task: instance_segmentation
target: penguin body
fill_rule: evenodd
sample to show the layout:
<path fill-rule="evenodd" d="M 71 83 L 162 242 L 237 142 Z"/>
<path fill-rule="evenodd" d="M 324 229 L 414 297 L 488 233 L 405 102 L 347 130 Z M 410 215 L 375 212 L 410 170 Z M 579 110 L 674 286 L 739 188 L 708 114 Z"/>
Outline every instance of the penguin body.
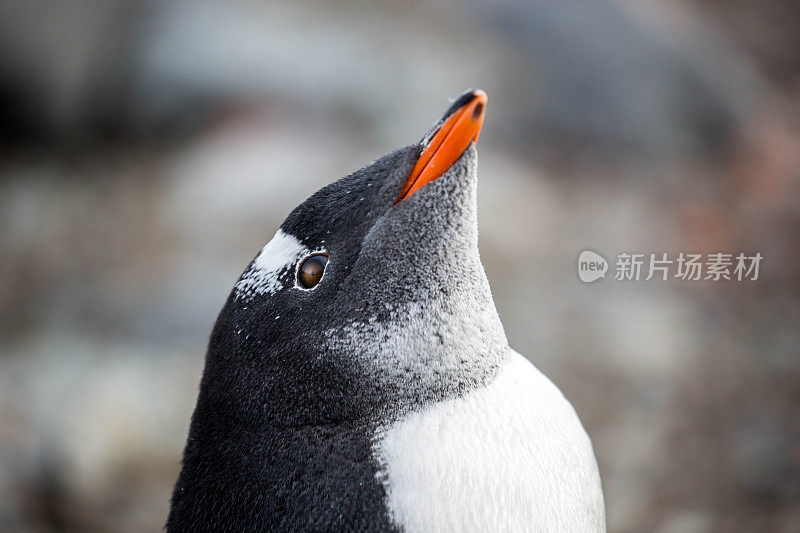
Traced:
<path fill-rule="evenodd" d="M 213 329 L 198 399 L 167 524 L 168 530 L 484 531 L 604 531 L 601 484 L 591 445 L 572 407 L 551 382 L 508 346 L 477 251 L 477 154 L 474 144 L 483 118 L 485 94 L 468 90 L 418 143 L 395 151 L 315 193 L 294 210 L 236 283 Z"/>
<path fill-rule="evenodd" d="M 604 510 L 599 478 L 590 442 L 570 405 L 552 383 L 520 354 L 510 351 L 499 374 L 490 384 L 410 414 L 381 432 L 376 448 L 384 476 L 389 511 L 393 521 L 409 531 L 569 531 L 584 532 L 604 530 Z"/>

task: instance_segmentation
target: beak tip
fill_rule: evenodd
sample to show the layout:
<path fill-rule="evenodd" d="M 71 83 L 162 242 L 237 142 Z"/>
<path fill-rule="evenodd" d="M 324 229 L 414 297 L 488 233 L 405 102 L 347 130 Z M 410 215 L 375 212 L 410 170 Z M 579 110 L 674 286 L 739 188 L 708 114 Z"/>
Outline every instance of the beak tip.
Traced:
<path fill-rule="evenodd" d="M 481 120 L 485 112 L 486 106 L 488 99 L 487 93 L 480 89 L 475 89 L 470 92 L 471 96 L 467 103 L 461 107 L 465 107 L 468 105 L 472 107 L 472 119 L 475 121 Z"/>
<path fill-rule="evenodd" d="M 474 120 L 477 120 L 484 112 L 484 106 L 485 106 L 483 102 L 478 102 L 474 108 L 473 111 L 472 116 Z"/>
<path fill-rule="evenodd" d="M 408 178 L 397 201 L 402 200 L 427 183 L 440 177 L 464 152 L 471 144 L 477 142 L 483 122 L 488 98 L 485 92 L 479 89 L 473 89 L 465 92 L 454 102 L 445 114 L 437 132 L 428 140 Z"/>

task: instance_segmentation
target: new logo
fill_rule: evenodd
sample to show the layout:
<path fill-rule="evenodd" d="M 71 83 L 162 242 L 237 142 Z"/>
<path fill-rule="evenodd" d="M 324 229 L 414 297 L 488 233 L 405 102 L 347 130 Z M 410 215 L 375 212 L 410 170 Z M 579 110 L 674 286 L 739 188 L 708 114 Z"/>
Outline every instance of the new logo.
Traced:
<path fill-rule="evenodd" d="M 585 283 L 590 283 L 596 281 L 597 279 L 604 278 L 609 266 L 605 258 L 595 252 L 589 250 L 585 250 L 580 253 L 578 260 L 578 275 L 581 281 Z"/>

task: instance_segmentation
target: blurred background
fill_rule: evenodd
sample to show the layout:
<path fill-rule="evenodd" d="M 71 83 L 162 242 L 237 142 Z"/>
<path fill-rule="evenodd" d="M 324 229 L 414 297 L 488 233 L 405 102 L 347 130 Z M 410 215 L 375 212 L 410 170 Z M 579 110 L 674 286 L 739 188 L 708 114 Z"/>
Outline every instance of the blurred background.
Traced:
<path fill-rule="evenodd" d="M 322 2 L 59 2 L 3 0 L 0 4 L 0 522 L 2 530 L 156 531 L 163 526 L 197 390 L 209 331 L 236 278 L 292 208 L 317 189 L 399 146 L 416 141 L 464 88 L 482 87 L 490 96 L 480 149 L 480 250 L 511 345 L 532 359 L 570 398 L 594 442 L 605 492 L 609 530 L 613 532 L 800 531 L 800 11 L 792 0 L 639 0 Z M 756 282 L 618 281 L 579 282 L 576 257 L 586 247 L 613 259 L 618 252 L 760 252 L 764 259 Z"/>

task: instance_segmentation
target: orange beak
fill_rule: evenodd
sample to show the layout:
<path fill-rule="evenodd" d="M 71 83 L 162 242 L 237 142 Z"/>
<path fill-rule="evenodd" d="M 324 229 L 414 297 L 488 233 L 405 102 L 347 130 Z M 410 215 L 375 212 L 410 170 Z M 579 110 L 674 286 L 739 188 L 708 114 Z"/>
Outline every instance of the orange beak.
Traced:
<path fill-rule="evenodd" d="M 407 180 L 397 201 L 403 200 L 428 183 L 435 180 L 441 176 L 457 161 L 472 142 L 477 142 L 484 118 L 487 100 L 487 94 L 480 90 L 475 90 L 463 105 L 450 114 L 436 133 L 426 145 Z"/>

